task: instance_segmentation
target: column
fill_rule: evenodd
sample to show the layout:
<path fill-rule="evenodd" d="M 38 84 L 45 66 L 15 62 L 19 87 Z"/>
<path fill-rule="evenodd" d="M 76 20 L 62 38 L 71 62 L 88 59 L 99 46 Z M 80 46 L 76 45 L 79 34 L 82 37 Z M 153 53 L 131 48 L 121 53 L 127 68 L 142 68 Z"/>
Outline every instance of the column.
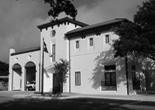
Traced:
<path fill-rule="evenodd" d="M 26 91 L 26 87 L 25 89 L 26 83 L 26 70 L 24 66 L 22 64 L 21 67 L 21 73 L 22 71 L 21 75 L 21 79 L 22 83 L 21 87 L 21 91 Z"/>

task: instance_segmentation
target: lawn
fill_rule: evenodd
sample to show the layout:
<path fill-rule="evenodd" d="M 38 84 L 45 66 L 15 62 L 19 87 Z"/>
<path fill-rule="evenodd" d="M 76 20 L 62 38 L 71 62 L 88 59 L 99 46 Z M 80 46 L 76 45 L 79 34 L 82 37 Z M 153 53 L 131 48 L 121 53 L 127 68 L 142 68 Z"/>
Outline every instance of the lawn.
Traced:
<path fill-rule="evenodd" d="M 126 108 L 120 106 L 124 104 L 133 102 L 133 101 L 115 100 L 100 99 L 88 98 L 84 98 L 66 99 L 61 100 L 59 99 L 47 99 L 29 98 L 21 99 L 15 99 L 7 102 L 1 103 L 0 104 L 0 110 L 36 110 L 34 109 L 39 110 L 131 110 Z"/>

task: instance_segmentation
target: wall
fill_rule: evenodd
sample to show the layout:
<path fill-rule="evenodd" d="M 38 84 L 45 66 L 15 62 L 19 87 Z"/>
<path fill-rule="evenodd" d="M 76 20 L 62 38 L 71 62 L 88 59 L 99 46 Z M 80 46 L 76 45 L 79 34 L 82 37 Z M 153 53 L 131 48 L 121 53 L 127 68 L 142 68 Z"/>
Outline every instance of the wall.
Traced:
<path fill-rule="evenodd" d="M 66 32 L 74 29 L 80 27 L 78 26 L 75 27 L 75 25 L 71 23 L 68 23 L 64 24 L 56 25 L 52 27 L 48 27 L 47 29 L 43 29 L 41 32 L 41 48 L 43 44 L 42 41 L 43 41 L 43 37 L 48 51 L 48 53 L 43 54 L 45 55 L 44 62 L 44 92 L 47 92 L 52 91 L 53 87 L 53 76 L 54 72 L 49 70 L 51 69 L 49 68 L 53 68 L 55 62 L 52 62 L 52 44 L 56 44 L 56 60 L 54 61 L 59 62 L 59 58 L 60 60 L 61 58 L 66 60 L 69 61 L 69 52 L 68 48 L 69 44 L 68 39 L 66 39 L 64 35 L 65 35 Z M 69 82 L 68 78 L 67 77 L 67 81 L 64 85 L 63 90 L 64 92 L 68 92 L 69 90 L 69 86 L 68 88 Z M 56 33 L 55 36 L 52 36 L 52 30 L 55 30 Z M 68 73 L 67 75 L 69 75 Z"/>
<path fill-rule="evenodd" d="M 125 95 L 127 94 L 126 83 L 125 67 L 124 62 L 125 64 L 124 59 L 114 59 L 112 50 L 111 46 L 113 42 L 113 40 L 118 38 L 118 36 L 114 34 L 115 33 L 108 31 L 104 31 L 106 32 L 102 32 L 101 35 L 89 35 L 85 38 L 78 37 L 76 38 L 72 38 L 70 41 L 71 61 L 71 92 L 76 93 L 96 94 L 110 94 L 115 95 L 113 94 Z M 117 87 L 117 90 L 113 91 L 101 91 L 101 82 L 104 78 L 104 65 L 109 65 L 111 64 L 115 64 L 116 66 Z M 81 86 L 75 86 L 75 73 L 76 71 L 80 71 L 81 73 Z M 93 38 L 94 39 L 94 43 L 93 47 L 90 47 L 89 44 L 89 38 Z M 109 34 L 110 36 L 110 41 L 109 43 L 105 43 L 105 35 L 106 35 Z M 78 39 L 80 43 L 80 48 L 78 49 L 77 50 L 75 46 L 76 44 L 75 43 Z"/>
<path fill-rule="evenodd" d="M 40 57 L 40 51 L 32 51 L 34 52 L 29 52 L 21 54 L 13 55 L 12 57 L 10 54 L 9 65 L 9 74 L 10 72 L 9 77 L 9 91 L 13 90 L 12 85 L 13 81 L 15 82 L 18 80 L 20 80 L 20 78 L 16 78 L 12 76 L 14 72 L 13 72 L 12 68 L 15 64 L 19 64 L 21 67 L 21 82 L 22 80 L 21 84 L 22 83 L 21 87 L 21 91 L 25 91 L 25 83 L 26 85 L 25 78 L 25 65 L 29 62 L 33 62 L 36 66 L 36 91 L 39 91 L 39 65 L 40 59 L 39 61 Z M 18 74 L 15 75 L 18 77 Z M 10 52 L 12 50 L 11 48 Z M 16 88 L 16 87 L 17 86 L 13 87 Z M 19 81 L 17 82 L 18 83 L 19 83 Z M 19 84 L 17 84 L 18 85 L 19 87 Z"/>

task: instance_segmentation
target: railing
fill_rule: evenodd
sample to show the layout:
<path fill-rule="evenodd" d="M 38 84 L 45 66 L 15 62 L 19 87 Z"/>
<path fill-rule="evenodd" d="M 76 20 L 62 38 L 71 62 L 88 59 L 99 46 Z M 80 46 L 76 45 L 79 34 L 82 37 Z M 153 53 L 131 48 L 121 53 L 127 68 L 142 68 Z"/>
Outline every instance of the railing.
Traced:
<path fill-rule="evenodd" d="M 107 90 L 116 90 L 117 89 L 116 82 L 117 81 L 101 81 L 101 90 L 104 90 L 102 91 Z"/>

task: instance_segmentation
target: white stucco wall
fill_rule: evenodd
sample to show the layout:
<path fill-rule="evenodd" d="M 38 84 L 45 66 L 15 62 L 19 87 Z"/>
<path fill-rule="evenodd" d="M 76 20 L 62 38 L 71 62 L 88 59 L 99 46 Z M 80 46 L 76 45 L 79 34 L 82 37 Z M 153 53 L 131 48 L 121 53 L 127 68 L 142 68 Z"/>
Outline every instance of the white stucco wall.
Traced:
<path fill-rule="evenodd" d="M 52 54 L 52 44 L 55 44 L 56 46 L 56 60 L 54 61 L 59 62 L 59 59 L 64 59 L 68 61 L 69 61 L 69 52 L 68 48 L 69 44 L 68 39 L 65 39 L 65 34 L 69 31 L 79 27 L 80 26 L 75 26 L 74 24 L 70 23 L 65 23 L 67 24 L 63 24 L 52 26 L 54 27 L 49 27 L 46 29 L 42 29 L 41 33 L 41 43 L 43 38 L 44 38 L 45 44 L 46 42 L 47 49 L 49 53 L 45 53 L 44 56 L 45 54 L 44 62 L 44 66 L 45 70 L 48 70 L 45 72 L 44 73 L 44 92 L 47 92 L 52 91 L 53 87 L 53 74 L 50 70 L 49 72 L 48 69 L 53 66 L 55 62 L 52 62 L 52 57 L 49 56 Z M 63 90 L 63 92 L 68 92 L 69 90 L 69 86 L 68 88 L 69 83 L 69 79 L 68 79 L 69 77 L 68 76 L 67 81 L 64 85 Z M 57 31 L 56 32 L 55 36 L 51 37 L 51 31 L 53 30 Z M 42 43 L 41 44 L 41 48 L 42 47 Z"/>
<path fill-rule="evenodd" d="M 39 65 L 40 59 L 39 61 L 40 57 L 40 52 L 39 50 L 37 51 L 30 52 L 14 55 L 10 55 L 9 64 L 9 74 L 10 72 L 9 77 L 9 91 L 13 90 L 14 87 L 14 90 L 19 89 L 18 85 L 19 86 L 18 82 L 19 83 L 20 81 L 19 80 L 21 79 L 22 82 L 21 85 L 22 83 L 21 87 L 21 91 L 25 91 L 25 73 L 26 75 L 25 70 L 25 65 L 29 62 L 33 62 L 35 64 L 36 68 L 36 91 L 39 91 Z M 17 74 L 13 75 L 14 71 L 12 69 L 15 64 L 19 64 L 21 67 L 21 78 L 19 78 L 19 74 L 18 76 Z M 14 83 L 15 85 L 12 84 Z"/>
<path fill-rule="evenodd" d="M 69 31 L 80 27 L 75 25 L 71 23 L 65 23 L 67 24 L 54 25 L 56 26 L 46 28 L 41 30 L 41 42 L 40 44 L 41 50 L 30 52 L 23 53 L 15 55 L 10 55 L 9 68 L 9 90 L 18 90 L 25 91 L 25 65 L 29 62 L 33 62 L 36 66 L 36 91 L 41 91 L 41 76 L 39 65 L 41 58 L 43 48 L 43 38 L 46 45 L 48 52 L 44 52 L 44 57 L 43 61 L 44 67 L 44 73 L 43 86 L 44 92 L 51 92 L 53 89 L 53 75 L 54 73 L 51 68 L 52 68 L 55 62 L 52 62 L 52 44 L 56 44 L 56 62 L 59 62 L 59 59 L 65 59 L 68 61 L 70 60 L 70 77 L 68 72 L 67 77 L 68 75 L 67 81 L 64 85 L 63 92 L 69 92 L 69 87 L 72 93 L 98 94 L 125 95 L 127 94 L 125 62 L 123 58 L 119 58 L 115 59 L 113 58 L 112 47 L 113 40 L 120 38 L 112 32 L 108 31 L 101 32 L 101 34 L 99 35 L 92 34 L 88 35 L 84 38 L 78 37 L 74 37 L 69 40 L 65 38 L 65 34 Z M 101 90 L 101 81 L 104 81 L 104 65 L 116 65 L 116 77 L 117 89 L 112 91 L 106 90 Z M 131 69 L 132 65 L 136 65 L 137 70 L 141 75 L 145 69 L 145 73 L 150 73 L 149 69 L 150 69 L 148 65 L 153 65 L 145 62 L 145 63 L 145 67 L 148 66 L 148 68 L 144 68 L 139 64 L 144 62 L 136 62 L 135 59 L 131 59 L 128 63 L 129 81 L 129 88 L 130 94 L 135 94 L 137 91 L 133 91 L 132 82 L 132 73 Z M 148 87 L 148 90 L 154 90 L 154 84 L 153 80 L 148 74 L 147 81 L 148 85 L 144 85 L 145 81 L 141 83 L 143 83 L 143 87 Z M 81 85 L 76 87 L 75 83 L 75 72 L 81 71 Z M 12 68 L 15 64 L 19 64 L 21 67 L 21 76 L 13 71 Z M 110 42 L 105 44 L 105 36 L 110 34 Z M 77 50 L 75 46 L 78 39 L 81 47 Z M 93 38 L 93 46 L 89 46 L 89 42 L 90 38 Z M 51 37 L 51 31 L 55 29 L 56 33 L 55 36 Z M 10 54 L 15 52 L 11 48 Z M 71 82 L 69 82 L 69 77 L 70 79 Z M 71 85 L 71 87 L 68 86 Z"/>
<path fill-rule="evenodd" d="M 114 59 L 111 52 L 109 51 L 111 48 L 112 40 L 116 39 L 119 37 L 112 32 L 103 32 L 102 34 L 97 36 L 95 35 L 90 35 L 83 39 L 80 37 L 76 38 L 72 38 L 70 41 L 71 61 L 71 92 L 76 93 L 95 94 L 114 94 L 125 95 L 127 94 L 126 83 L 125 66 L 124 63 L 124 59 Z M 104 78 L 104 65 L 108 65 L 110 64 L 116 64 L 116 72 L 117 90 L 115 91 L 101 91 L 101 82 Z M 76 71 L 80 71 L 81 73 L 81 85 L 79 86 L 75 86 L 75 73 Z M 106 35 L 109 34 L 110 36 L 110 43 L 106 44 L 105 41 L 105 35 Z M 94 39 L 94 43 L 93 47 L 90 47 L 89 44 L 89 38 L 93 38 Z M 81 48 L 77 49 L 76 50 L 75 43 L 79 39 L 80 47 Z"/>
<path fill-rule="evenodd" d="M 71 74 L 70 72 L 71 78 L 70 76 L 71 83 L 70 81 L 71 87 L 71 92 L 76 93 L 97 94 L 112 94 L 127 95 L 126 82 L 125 66 L 124 59 L 114 59 L 110 50 L 112 42 L 114 39 L 118 39 L 118 36 L 114 34 L 115 33 L 109 31 L 103 32 L 99 35 L 98 36 L 93 34 L 88 36 L 87 37 L 82 39 L 81 37 L 72 38 L 71 40 L 65 39 L 65 34 L 69 31 L 76 28 L 80 27 L 73 24 L 69 23 L 70 24 L 66 24 L 56 25 L 52 27 L 48 27 L 47 29 L 42 29 L 41 34 L 41 48 L 43 43 L 42 41 L 43 37 L 48 51 L 49 52 L 44 52 L 44 80 L 43 78 L 44 85 L 43 83 L 44 92 L 49 92 L 53 90 L 53 70 L 52 72 L 50 68 L 52 68 L 55 62 L 52 62 L 52 44 L 56 44 L 56 61 L 59 61 L 60 58 L 65 59 L 69 62 L 69 58 L 71 62 Z M 9 81 L 9 90 L 13 89 L 12 83 L 14 80 L 14 88 L 16 89 L 20 89 L 19 84 L 21 79 L 22 82 L 21 89 L 23 92 L 25 89 L 25 64 L 31 61 L 31 62 L 35 63 L 36 67 L 36 91 L 40 91 L 41 89 L 41 78 L 39 74 L 39 64 L 41 56 L 40 57 L 41 53 L 40 51 L 33 51 L 35 52 L 30 52 L 16 55 L 10 56 L 10 65 L 9 72 L 10 70 Z M 116 66 L 117 90 L 115 91 L 101 91 L 101 81 L 103 81 L 104 77 L 104 65 L 108 65 L 111 64 L 115 64 Z M 15 74 L 12 81 L 12 72 L 13 74 L 12 68 L 14 64 L 19 64 L 22 68 L 22 70 L 21 77 L 16 74 L 16 76 Z M 75 72 L 80 70 L 81 74 L 81 86 L 75 86 Z M 68 75 L 67 82 L 65 83 L 63 88 L 63 92 L 69 92 L 69 72 Z M 105 42 L 105 35 L 106 35 L 109 34 L 110 36 L 110 41 L 107 45 Z M 91 48 L 89 45 L 89 39 L 93 37 L 94 43 L 94 44 Z M 78 49 L 75 48 L 75 43 L 78 39 L 81 47 Z M 52 29 L 56 31 L 56 35 L 53 37 L 51 37 L 51 33 Z M 133 92 L 132 89 L 132 81 L 130 81 L 130 91 Z M 131 74 L 129 74 L 129 78 L 131 79 Z M 69 52 L 70 50 L 70 59 L 69 56 Z M 132 63 L 128 66 L 131 67 Z M 70 45 L 70 49 L 69 50 L 69 45 Z M 31 55 L 31 57 L 28 56 Z"/>

